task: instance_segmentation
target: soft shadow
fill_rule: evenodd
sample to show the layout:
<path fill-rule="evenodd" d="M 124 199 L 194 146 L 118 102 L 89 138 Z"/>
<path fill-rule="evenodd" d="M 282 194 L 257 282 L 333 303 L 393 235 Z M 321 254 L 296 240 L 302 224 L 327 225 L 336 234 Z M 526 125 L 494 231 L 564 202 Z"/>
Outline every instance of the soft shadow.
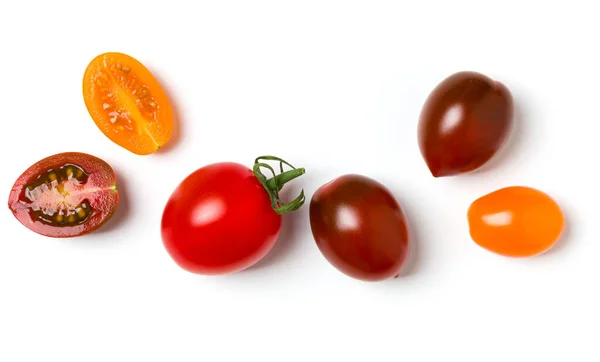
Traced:
<path fill-rule="evenodd" d="M 526 112 L 520 103 L 515 102 L 513 127 L 506 142 L 491 159 L 482 166 L 471 173 L 474 175 L 486 172 L 490 170 L 499 169 L 511 160 L 511 158 L 516 158 L 526 143 L 526 140 L 529 136 L 529 129 L 527 121 L 531 121 L 526 116 Z"/>
<path fill-rule="evenodd" d="M 297 247 L 301 239 L 301 235 L 304 229 L 303 225 L 308 225 L 308 199 L 299 210 L 283 215 L 282 228 L 278 240 L 271 251 L 267 255 L 254 265 L 245 270 L 258 270 L 271 267 L 279 263 L 283 263 L 287 257 L 293 254 L 293 250 Z M 293 193 L 300 191 L 294 187 L 282 192 L 282 199 L 286 201 L 292 200 L 297 194 Z"/>
<path fill-rule="evenodd" d="M 178 104 L 174 97 L 172 97 L 172 93 L 170 89 L 167 85 L 168 83 L 155 72 L 152 73 L 162 87 L 170 103 L 172 111 L 173 119 L 173 129 L 171 137 L 167 143 L 156 151 L 156 154 L 161 154 L 170 152 L 174 149 L 179 145 L 182 133 L 181 128 L 181 121 Z"/>
<path fill-rule="evenodd" d="M 130 198 L 128 191 L 127 181 L 122 177 L 120 177 L 124 174 L 120 172 L 116 172 L 117 178 L 117 189 L 119 196 L 119 203 L 116 212 L 108 222 L 92 234 L 93 235 L 108 233 L 112 232 L 122 227 L 129 217 L 131 212 L 130 205 Z"/>

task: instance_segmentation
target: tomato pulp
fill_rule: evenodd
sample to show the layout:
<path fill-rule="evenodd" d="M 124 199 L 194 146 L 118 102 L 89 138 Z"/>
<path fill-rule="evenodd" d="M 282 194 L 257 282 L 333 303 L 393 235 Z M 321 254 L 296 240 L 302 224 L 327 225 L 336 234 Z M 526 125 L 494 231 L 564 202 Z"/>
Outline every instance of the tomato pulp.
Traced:
<path fill-rule="evenodd" d="M 383 185 L 376 181 L 361 175 L 344 175 L 318 189 L 312 198 L 310 205 L 310 224 L 314 238 L 319 249 L 327 260 L 342 273 L 357 279 L 367 281 L 378 281 L 398 276 L 407 258 L 409 251 L 409 233 L 406 219 L 403 211 L 390 192 Z"/>
<path fill-rule="evenodd" d="M 104 161 L 94 156 L 82 153 L 68 152 L 51 156 L 39 161 L 27 169 L 17 180 L 12 188 L 9 196 L 8 205 L 17 220 L 32 231 L 45 236 L 61 238 L 78 236 L 90 233 L 99 228 L 111 218 L 116 210 L 119 202 L 119 196 L 116 186 L 116 176 L 111 167 Z"/>
<path fill-rule="evenodd" d="M 304 169 L 294 169 L 269 180 L 256 170 L 262 165 L 258 160 L 253 171 L 243 165 L 229 162 L 217 163 L 203 167 L 192 173 L 181 182 L 169 198 L 162 215 L 161 232 L 163 243 L 168 253 L 181 268 L 193 273 L 209 275 L 233 273 L 244 269 L 256 263 L 270 251 L 278 239 L 282 225 L 282 213 L 295 210 L 302 205 L 304 198 L 303 193 L 290 204 L 283 205 L 278 198 L 278 192 L 286 182 L 304 173 Z"/>
<path fill-rule="evenodd" d="M 88 111 L 98 128 L 111 140 L 122 147 L 136 154 L 145 155 L 153 153 L 170 139 L 174 124 L 172 110 L 168 97 L 159 83 L 148 69 L 137 60 L 125 54 L 119 53 L 106 53 L 98 56 L 91 61 L 85 72 L 83 80 L 83 96 Z"/>
<path fill-rule="evenodd" d="M 562 233 L 565 223 L 564 216 L 558 204 L 548 195 L 534 188 L 522 186 L 513 186 L 500 189 L 483 196 L 473 202 L 470 206 L 468 212 L 468 219 L 470 234 L 475 243 L 484 248 L 500 255 L 511 257 L 526 257 L 538 255 L 550 249 L 557 241 Z"/>

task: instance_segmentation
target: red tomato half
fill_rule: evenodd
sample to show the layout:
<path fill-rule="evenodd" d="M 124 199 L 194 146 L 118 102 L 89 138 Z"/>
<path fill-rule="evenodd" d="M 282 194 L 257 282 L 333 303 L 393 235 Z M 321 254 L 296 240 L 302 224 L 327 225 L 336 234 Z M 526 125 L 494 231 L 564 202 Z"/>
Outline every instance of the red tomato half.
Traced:
<path fill-rule="evenodd" d="M 193 273 L 210 275 L 237 272 L 254 264 L 267 254 L 274 245 L 280 233 L 282 222 L 282 216 L 273 210 L 270 196 L 253 171 L 240 164 L 234 163 L 217 163 L 200 168 L 185 178 L 172 194 L 164 210 L 161 228 L 163 244 L 170 255 L 181 268 Z"/>

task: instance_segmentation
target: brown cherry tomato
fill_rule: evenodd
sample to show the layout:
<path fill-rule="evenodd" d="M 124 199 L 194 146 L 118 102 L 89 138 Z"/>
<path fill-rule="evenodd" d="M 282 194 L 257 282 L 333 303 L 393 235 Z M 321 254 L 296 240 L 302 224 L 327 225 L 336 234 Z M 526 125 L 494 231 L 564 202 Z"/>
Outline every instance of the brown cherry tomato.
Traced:
<path fill-rule="evenodd" d="M 145 155 L 153 153 L 170 139 L 174 125 L 172 110 L 168 97 L 159 83 L 150 71 L 141 63 L 128 55 L 120 53 L 106 53 L 98 56 L 91 61 L 85 72 L 83 80 L 83 94 L 86 107 L 96 125 L 110 140 L 122 147 L 136 154 Z"/>
<path fill-rule="evenodd" d="M 483 196 L 472 203 L 468 211 L 468 218 L 470 234 L 475 243 L 488 250 L 504 256 L 515 257 L 524 257 L 533 256 L 544 252 L 551 248 L 559 238 L 566 222 L 558 204 L 548 195 L 533 188 L 521 186 L 514 186 L 500 189 Z"/>
<path fill-rule="evenodd" d="M 512 128 L 513 116 L 513 101 L 511 93 L 504 85 L 476 72 L 459 72 L 445 79 L 430 94 L 421 111 L 418 130 L 419 147 L 429 169 L 434 177 L 449 176 L 474 171 L 486 163 L 501 147 L 508 137 Z"/>
<path fill-rule="evenodd" d="M 319 188 L 313 196 L 310 205 L 310 224 L 316 244 L 326 259 L 341 272 L 356 279 L 367 281 L 378 281 L 398 276 L 407 258 L 409 251 L 409 233 L 406 219 L 403 211 L 390 192 L 381 183 L 360 175 L 344 175 Z"/>
<path fill-rule="evenodd" d="M 66 152 L 47 157 L 37 162 L 24 171 L 14 184 L 9 195 L 8 206 L 18 221 L 33 232 L 50 237 L 62 238 L 79 236 L 90 233 L 101 227 L 114 215 L 119 203 L 119 196 L 116 185 L 116 177 L 112 168 L 103 160 L 88 154 L 76 152 Z"/>

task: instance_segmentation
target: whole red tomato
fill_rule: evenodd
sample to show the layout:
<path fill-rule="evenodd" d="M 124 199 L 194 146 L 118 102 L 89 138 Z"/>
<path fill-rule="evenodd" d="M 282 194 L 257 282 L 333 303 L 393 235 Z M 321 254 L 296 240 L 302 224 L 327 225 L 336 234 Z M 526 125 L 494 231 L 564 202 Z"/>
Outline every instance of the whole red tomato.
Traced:
<path fill-rule="evenodd" d="M 326 259 L 341 272 L 356 279 L 367 281 L 379 281 L 398 276 L 407 258 L 409 251 L 409 232 L 404 212 L 387 188 L 378 182 L 367 177 L 359 175 L 344 175 L 319 188 L 313 196 L 310 205 L 310 222 L 313 235 L 318 247 Z"/>
<path fill-rule="evenodd" d="M 269 252 L 277 240 L 281 229 L 283 213 L 298 209 L 304 202 L 304 192 L 289 204 L 283 204 L 279 198 L 278 193 L 286 182 L 303 174 L 305 169 L 294 169 L 283 173 L 283 163 L 287 163 L 275 157 L 267 156 L 256 159 L 253 171 L 241 164 L 226 162 L 209 165 L 197 170 L 184 179 L 171 196 L 167 203 L 163 213 L 161 229 L 163 243 L 168 253 L 181 268 L 193 273 L 209 275 L 233 273 L 244 269 L 256 263 Z M 276 176 L 272 168 L 266 164 L 259 161 L 263 159 L 280 161 L 282 173 Z M 269 180 L 261 173 L 260 168 L 268 168 L 275 175 Z"/>

